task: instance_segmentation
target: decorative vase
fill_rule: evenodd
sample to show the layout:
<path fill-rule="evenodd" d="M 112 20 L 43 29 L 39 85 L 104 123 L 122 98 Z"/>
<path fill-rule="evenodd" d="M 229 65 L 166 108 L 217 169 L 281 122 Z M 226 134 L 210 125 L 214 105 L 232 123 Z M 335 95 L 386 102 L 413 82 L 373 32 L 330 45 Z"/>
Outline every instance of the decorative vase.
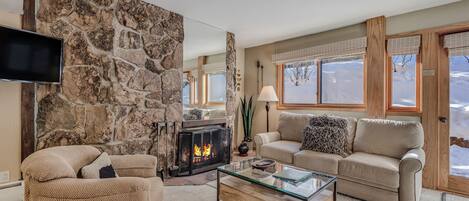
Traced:
<path fill-rule="evenodd" d="M 238 148 L 239 154 L 239 156 L 243 156 L 243 157 L 248 155 L 249 147 L 247 143 L 243 141 L 239 146 Z"/>

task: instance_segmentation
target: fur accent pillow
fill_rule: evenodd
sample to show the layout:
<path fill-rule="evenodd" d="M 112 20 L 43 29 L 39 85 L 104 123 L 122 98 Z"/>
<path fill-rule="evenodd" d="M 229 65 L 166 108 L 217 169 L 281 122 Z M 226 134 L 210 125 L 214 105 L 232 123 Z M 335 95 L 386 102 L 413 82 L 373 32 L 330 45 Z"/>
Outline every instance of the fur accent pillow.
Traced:
<path fill-rule="evenodd" d="M 339 155 L 346 158 L 349 154 L 346 149 L 347 141 L 347 130 L 342 128 L 329 126 L 325 126 L 321 127 L 317 126 L 307 126 L 304 130 L 304 138 L 300 150 L 309 150 L 319 152 Z"/>
<path fill-rule="evenodd" d="M 112 166 L 111 161 L 109 155 L 105 152 L 104 151 L 101 155 L 90 164 L 81 168 L 81 176 L 85 179 L 91 179 L 108 178 L 112 178 L 119 177 Z"/>

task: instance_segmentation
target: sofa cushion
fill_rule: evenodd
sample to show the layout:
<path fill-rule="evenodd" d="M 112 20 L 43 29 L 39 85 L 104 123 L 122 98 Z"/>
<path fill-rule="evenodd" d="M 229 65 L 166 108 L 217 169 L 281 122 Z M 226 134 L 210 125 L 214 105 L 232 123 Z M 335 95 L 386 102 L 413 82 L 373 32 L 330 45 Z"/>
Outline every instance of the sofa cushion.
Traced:
<path fill-rule="evenodd" d="M 337 154 L 345 157 L 349 155 L 346 150 L 347 140 L 347 132 L 346 127 L 347 121 L 344 119 L 342 119 L 342 123 L 344 124 L 343 128 L 328 126 L 318 127 L 320 126 L 307 126 L 304 131 L 304 139 L 301 146 L 300 150 L 308 150 L 332 154 Z"/>
<path fill-rule="evenodd" d="M 281 139 L 284 140 L 294 141 L 301 142 L 303 137 L 303 132 L 304 128 L 308 125 L 312 115 L 306 114 L 297 114 L 285 112 L 282 112 L 279 116 L 278 132 L 281 134 Z"/>
<path fill-rule="evenodd" d="M 354 142 L 354 152 L 367 152 L 365 153 L 384 155 L 396 158 L 401 159 L 404 154 L 411 149 L 422 147 L 424 138 L 423 133 L 423 128 L 419 122 L 385 120 L 375 119 L 361 119 L 358 121 L 356 134 Z"/>
<path fill-rule="evenodd" d="M 348 177 L 354 179 L 395 189 L 399 188 L 399 163 L 400 161 L 394 158 L 379 155 L 357 152 L 344 159 L 339 161 L 339 175 L 344 177 Z"/>
<path fill-rule="evenodd" d="M 318 152 L 308 150 L 304 150 L 299 152 L 294 155 L 294 165 L 303 168 L 310 170 L 326 173 L 336 175 L 338 174 L 338 168 L 339 160 L 343 159 L 342 157 L 338 155 Z"/>
<path fill-rule="evenodd" d="M 300 149 L 299 151 L 301 144 L 298 142 L 294 141 L 290 141 L 280 140 L 282 141 L 278 141 L 262 145 L 261 150 L 261 156 L 263 157 L 270 158 L 276 160 L 280 162 L 292 164 L 293 162 L 293 158 L 294 154 L 300 151 Z"/>

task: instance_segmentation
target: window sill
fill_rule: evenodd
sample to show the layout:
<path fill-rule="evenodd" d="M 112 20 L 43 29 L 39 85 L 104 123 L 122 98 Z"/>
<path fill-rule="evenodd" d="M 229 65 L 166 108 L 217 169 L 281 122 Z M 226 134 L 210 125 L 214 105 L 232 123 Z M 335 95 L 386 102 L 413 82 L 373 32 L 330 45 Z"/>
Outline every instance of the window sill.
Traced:
<path fill-rule="evenodd" d="M 415 116 L 420 117 L 422 116 L 422 112 L 417 110 L 418 109 L 412 108 L 392 108 L 394 109 L 389 109 L 386 111 L 386 115 L 393 116 Z"/>
<path fill-rule="evenodd" d="M 344 111 L 365 112 L 366 110 L 366 106 L 364 105 L 357 105 L 337 104 L 325 104 L 317 105 L 297 104 L 278 104 L 277 106 L 277 110 L 323 110 Z"/>

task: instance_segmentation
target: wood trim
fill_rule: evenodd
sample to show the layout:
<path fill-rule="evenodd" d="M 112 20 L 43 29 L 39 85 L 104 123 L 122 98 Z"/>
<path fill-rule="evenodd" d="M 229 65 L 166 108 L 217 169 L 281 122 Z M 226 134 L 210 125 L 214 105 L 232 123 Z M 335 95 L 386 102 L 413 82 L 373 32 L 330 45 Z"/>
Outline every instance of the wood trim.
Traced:
<path fill-rule="evenodd" d="M 369 117 L 376 118 L 384 118 L 386 113 L 386 106 L 385 91 L 386 81 L 385 76 L 386 72 L 385 68 L 386 64 L 385 57 L 385 45 L 386 21 L 385 17 L 381 16 L 367 20 L 367 54 L 366 52 L 367 57 L 366 61 L 367 71 L 367 88 L 366 92 L 367 111 Z"/>
<path fill-rule="evenodd" d="M 422 81 L 422 122 L 425 135 L 424 136 L 424 148 L 426 155 L 426 163 L 423 174 L 423 186 L 429 188 L 436 188 L 438 185 L 438 166 L 439 168 L 438 159 L 439 155 L 438 126 L 439 122 L 438 117 L 438 58 L 439 38 L 437 33 L 424 33 L 422 36 L 422 63 L 423 71 L 432 71 L 435 73 L 423 76 Z"/>
<path fill-rule="evenodd" d="M 441 116 L 449 118 L 449 80 L 449 56 L 448 52 L 441 43 L 443 36 L 440 36 L 440 42 L 438 56 L 439 63 L 438 74 L 439 74 L 438 81 L 438 116 Z M 449 122 L 447 123 L 439 123 L 438 127 L 439 145 L 439 158 L 438 165 L 439 173 L 438 184 L 438 188 L 448 188 L 449 164 L 449 151 L 450 143 Z"/>
<path fill-rule="evenodd" d="M 204 76 L 205 72 L 204 73 L 203 65 L 205 65 L 207 58 L 206 56 L 199 56 L 197 59 L 197 72 L 198 70 L 197 77 L 198 75 L 197 81 L 198 79 L 197 85 L 198 83 L 197 89 L 198 87 L 197 94 L 198 92 L 197 97 L 198 98 L 197 103 L 198 106 L 203 106 L 201 105 L 205 104 L 205 97 L 204 92 L 205 87 L 204 84 L 205 80 Z"/>
<path fill-rule="evenodd" d="M 416 106 L 414 107 L 403 107 L 393 106 L 392 103 L 392 96 L 393 98 L 392 89 L 393 85 L 392 81 L 393 79 L 393 75 L 392 56 L 388 56 L 387 58 L 386 73 L 386 79 L 387 83 L 386 87 L 387 95 L 387 110 L 386 115 L 389 111 L 390 112 L 397 114 L 401 111 L 403 115 L 404 113 L 405 112 L 413 112 L 419 114 L 421 111 L 421 100 L 422 92 L 421 94 L 422 71 L 421 58 L 421 54 L 417 54 L 419 55 L 416 55 L 416 91 L 415 89 L 416 97 Z"/>
<path fill-rule="evenodd" d="M 34 124 L 35 106 L 35 85 L 31 83 L 22 83 L 21 86 L 21 161 L 22 161 L 31 154 L 35 151 L 35 128 Z M 31 31 L 35 31 L 36 24 L 35 21 L 35 0 L 23 0 L 23 8 L 24 12 L 22 16 L 22 28 Z"/>

